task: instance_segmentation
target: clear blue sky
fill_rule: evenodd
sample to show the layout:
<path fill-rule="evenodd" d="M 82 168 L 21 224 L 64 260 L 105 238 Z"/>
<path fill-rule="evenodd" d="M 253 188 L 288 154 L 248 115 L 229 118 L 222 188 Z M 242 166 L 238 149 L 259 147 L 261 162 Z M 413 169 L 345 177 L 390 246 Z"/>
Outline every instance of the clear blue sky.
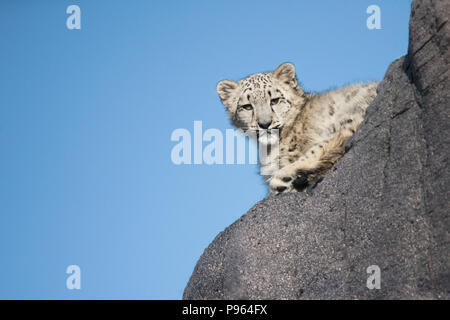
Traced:
<path fill-rule="evenodd" d="M 176 143 L 170 140 L 171 133 L 178 128 L 193 129 L 193 120 L 202 120 L 204 129 L 216 128 L 222 131 L 231 127 L 215 90 L 216 83 L 225 78 L 239 79 L 251 73 L 271 70 L 288 60 L 296 65 L 299 79 L 306 90 L 319 91 L 357 81 L 381 80 L 391 61 L 405 54 L 407 48 L 410 1 L 333 1 L 248 1 L 107 1 L 67 0 L 39 1 L 1 0 L 0 8 L 0 298 L 28 298 L 89 299 L 94 298 L 179 299 L 198 258 L 215 236 L 265 196 L 266 189 L 255 165 L 173 165 L 169 154 Z M 80 265 L 82 275 L 82 290 L 66 290 L 66 267 L 72 264 Z M 382 30 L 368 30 L 366 8 L 372 4 L 380 5 Z M 81 7 L 81 30 L 68 30 L 66 8 L 73 3 Z"/>

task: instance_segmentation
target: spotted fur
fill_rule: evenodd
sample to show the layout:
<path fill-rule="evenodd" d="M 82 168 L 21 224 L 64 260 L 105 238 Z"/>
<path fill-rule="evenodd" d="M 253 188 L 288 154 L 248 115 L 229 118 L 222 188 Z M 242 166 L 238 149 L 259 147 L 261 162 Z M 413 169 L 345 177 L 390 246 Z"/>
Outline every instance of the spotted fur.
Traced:
<path fill-rule="evenodd" d="M 266 144 L 273 145 L 277 142 L 279 146 L 279 154 L 270 156 L 270 151 L 267 157 L 268 161 L 260 165 L 266 167 L 277 168 L 264 178 L 269 186 L 269 190 L 271 194 L 300 191 L 319 180 L 344 154 L 346 141 L 352 136 L 362 121 L 367 107 L 376 96 L 377 82 L 351 85 L 343 88 L 318 94 L 304 92 L 298 83 L 294 65 L 285 62 L 272 72 L 254 74 L 237 82 L 230 80 L 220 81 L 217 85 L 217 91 L 233 124 L 243 132 L 254 131 L 259 133 L 258 138 L 266 130 L 279 129 L 279 137 L 276 141 L 268 139 Z"/>

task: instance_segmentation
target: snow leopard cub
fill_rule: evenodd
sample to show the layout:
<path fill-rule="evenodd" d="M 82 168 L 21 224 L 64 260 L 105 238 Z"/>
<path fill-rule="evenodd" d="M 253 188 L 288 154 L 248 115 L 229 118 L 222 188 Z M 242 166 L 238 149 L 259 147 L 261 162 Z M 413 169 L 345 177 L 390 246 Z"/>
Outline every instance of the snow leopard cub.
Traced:
<path fill-rule="evenodd" d="M 304 92 L 297 81 L 294 64 L 284 63 L 273 72 L 259 73 L 254 74 L 237 82 L 230 80 L 224 80 L 219 82 L 216 89 L 234 126 L 246 133 L 253 131 L 257 132 L 256 139 L 260 139 L 264 132 L 278 129 L 279 135 L 277 139 L 277 155 L 270 158 L 270 146 L 276 142 L 268 140 L 269 148 L 268 161 L 260 165 L 278 168 L 265 176 L 265 180 L 269 187 L 270 194 L 301 191 L 321 178 L 345 153 L 345 143 L 353 134 L 363 119 L 366 109 L 376 96 L 377 82 L 351 85 L 339 89 L 318 94 Z"/>

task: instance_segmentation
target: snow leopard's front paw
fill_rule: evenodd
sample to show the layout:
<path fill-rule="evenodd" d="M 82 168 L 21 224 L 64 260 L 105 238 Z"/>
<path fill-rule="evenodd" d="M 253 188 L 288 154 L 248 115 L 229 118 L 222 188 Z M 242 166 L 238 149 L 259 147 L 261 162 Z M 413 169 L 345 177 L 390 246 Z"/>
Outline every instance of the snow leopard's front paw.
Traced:
<path fill-rule="evenodd" d="M 282 193 L 288 192 L 292 192 L 293 191 L 292 182 L 292 178 L 290 177 L 273 176 L 270 180 L 269 183 L 270 194 L 272 195 L 272 194 L 276 195 Z"/>
<path fill-rule="evenodd" d="M 308 185 L 308 171 L 305 171 L 294 168 L 288 166 L 278 171 L 275 175 L 270 178 L 269 183 L 270 194 L 279 194 L 289 192 L 296 192 L 304 190 Z"/>
<path fill-rule="evenodd" d="M 271 178 L 269 182 L 270 194 L 277 194 L 289 192 L 294 192 L 293 182 L 296 177 L 296 171 L 292 166 L 287 166 L 277 171 Z"/>

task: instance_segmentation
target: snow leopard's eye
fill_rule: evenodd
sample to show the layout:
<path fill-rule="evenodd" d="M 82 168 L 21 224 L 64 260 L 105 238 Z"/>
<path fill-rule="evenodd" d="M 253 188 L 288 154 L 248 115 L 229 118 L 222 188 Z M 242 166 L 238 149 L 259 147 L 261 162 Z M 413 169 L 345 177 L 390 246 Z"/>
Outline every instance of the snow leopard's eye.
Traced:
<path fill-rule="evenodd" d="M 273 106 L 279 103 L 280 98 L 274 98 L 276 99 L 272 99 L 270 103 L 271 106 Z"/>
<path fill-rule="evenodd" d="M 240 106 L 241 109 L 244 109 L 248 111 L 252 110 L 253 108 L 251 104 L 248 104 Z"/>

